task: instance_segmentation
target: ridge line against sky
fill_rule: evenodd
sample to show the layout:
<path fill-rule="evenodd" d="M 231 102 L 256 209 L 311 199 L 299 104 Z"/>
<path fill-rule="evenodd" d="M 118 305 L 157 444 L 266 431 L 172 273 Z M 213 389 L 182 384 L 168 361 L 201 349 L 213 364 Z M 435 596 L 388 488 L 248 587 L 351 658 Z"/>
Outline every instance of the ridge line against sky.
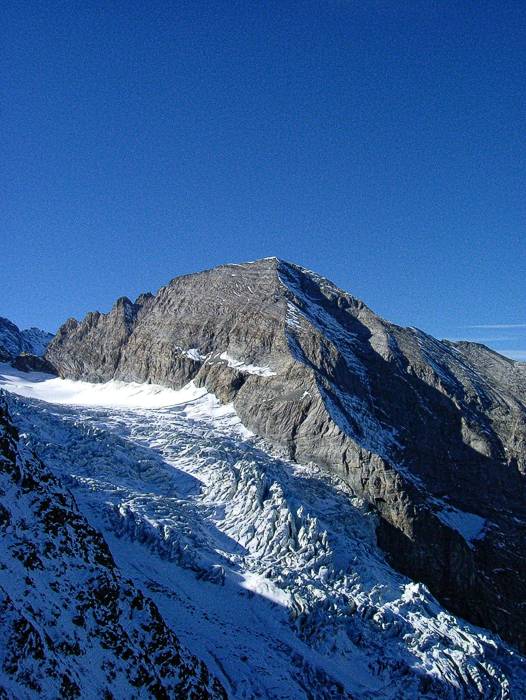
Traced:
<path fill-rule="evenodd" d="M 525 288 L 526 143 L 523 137 L 526 97 L 526 5 L 507 1 L 478 3 L 373 1 L 366 3 L 302 0 L 234 3 L 143 2 L 21 3 L 5 0 L 0 29 L 0 64 L 6 98 L 3 104 L 4 150 L 0 173 L 5 202 L 0 252 L 0 313 L 22 327 L 37 326 L 54 331 L 68 316 L 82 317 L 90 309 L 108 310 L 116 298 L 158 288 L 175 276 L 225 263 L 276 255 L 314 270 L 367 303 L 376 313 L 400 325 L 420 327 L 437 337 L 488 337 L 487 344 L 502 353 L 526 353 Z"/>

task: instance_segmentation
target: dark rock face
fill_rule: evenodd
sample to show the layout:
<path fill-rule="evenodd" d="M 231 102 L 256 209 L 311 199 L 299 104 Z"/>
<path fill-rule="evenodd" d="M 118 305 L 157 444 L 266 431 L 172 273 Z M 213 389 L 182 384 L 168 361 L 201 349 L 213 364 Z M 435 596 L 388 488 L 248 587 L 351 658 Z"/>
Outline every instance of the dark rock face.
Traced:
<path fill-rule="evenodd" d="M 182 647 L 174 633 L 166 626 L 155 605 L 128 581 L 122 578 L 101 535 L 93 529 L 79 512 L 71 495 L 41 462 L 21 444 L 8 414 L 4 397 L 0 394 L 0 625 L 2 639 L 0 650 L 0 698 L 115 698 L 226 698 L 224 690 L 209 674 L 206 667 Z"/>
<path fill-rule="evenodd" d="M 24 330 L 20 330 L 17 326 L 6 318 L 0 317 L 0 362 L 7 362 L 12 360 L 19 355 L 23 353 L 32 354 L 38 356 L 44 355 L 47 346 L 52 339 L 53 335 L 37 328 L 32 328 Z"/>
<path fill-rule="evenodd" d="M 37 372 L 55 375 L 58 374 L 52 364 L 44 358 L 35 355 L 27 354 L 21 354 L 12 361 L 11 365 L 20 371 L 27 372 Z"/>
<path fill-rule="evenodd" d="M 63 376 L 101 382 L 114 378 L 179 387 L 191 380 L 217 394 L 222 401 L 232 401 L 245 426 L 277 445 L 286 446 L 292 459 L 313 461 L 342 475 L 358 494 L 366 498 L 382 517 L 377 537 L 396 568 L 425 583 L 452 611 L 495 631 L 524 650 L 526 646 L 526 406 L 526 366 L 506 359 L 480 345 L 439 341 L 415 329 L 398 327 L 379 318 L 364 304 L 313 273 L 272 258 L 249 264 L 224 266 L 202 273 L 176 278 L 154 296 L 144 294 L 134 303 L 122 297 L 109 314 L 91 313 L 81 322 L 68 320 L 51 343 L 45 356 Z"/>

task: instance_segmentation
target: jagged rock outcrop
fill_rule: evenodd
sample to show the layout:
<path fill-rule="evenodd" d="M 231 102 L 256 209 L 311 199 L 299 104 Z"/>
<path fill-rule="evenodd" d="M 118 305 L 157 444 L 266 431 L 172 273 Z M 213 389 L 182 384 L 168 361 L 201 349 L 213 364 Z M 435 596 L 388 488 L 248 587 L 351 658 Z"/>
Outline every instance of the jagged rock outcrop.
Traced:
<path fill-rule="evenodd" d="M 476 344 L 441 342 L 416 329 L 399 327 L 376 316 L 365 304 L 313 273 L 274 258 L 243 265 L 227 265 L 202 273 L 176 278 L 155 295 L 142 295 L 135 303 L 121 297 L 109 314 L 91 313 L 80 323 L 71 318 L 59 331 L 45 355 L 62 376 L 102 382 L 113 378 L 179 387 L 191 380 L 213 392 L 224 402 L 232 401 L 245 426 L 287 450 L 298 461 L 310 460 L 343 476 L 353 489 L 376 509 L 381 517 L 377 538 L 397 568 L 423 583 L 453 611 L 494 630 L 524 650 L 526 646 L 526 501 L 525 497 L 526 449 L 525 367 Z"/>
<path fill-rule="evenodd" d="M 182 647 L 172 630 L 166 625 L 153 602 L 120 575 L 104 540 L 79 512 L 72 496 L 40 460 L 22 445 L 8 414 L 5 400 L 0 394 L 0 629 L 2 637 L 0 652 L 0 697 L 5 698 L 118 698 L 226 698 L 221 685 L 210 676 L 206 667 Z"/>
<path fill-rule="evenodd" d="M 36 372 L 56 375 L 57 373 L 54 367 L 49 361 L 42 357 L 26 353 L 22 353 L 15 358 L 11 363 L 13 367 L 23 372 Z"/>
<path fill-rule="evenodd" d="M 0 317 L 0 362 L 6 362 L 11 361 L 19 355 L 23 353 L 31 354 L 37 356 L 43 356 L 49 343 L 53 339 L 53 334 L 46 332 L 34 327 L 26 330 L 21 330 L 13 323 L 6 318 Z"/>

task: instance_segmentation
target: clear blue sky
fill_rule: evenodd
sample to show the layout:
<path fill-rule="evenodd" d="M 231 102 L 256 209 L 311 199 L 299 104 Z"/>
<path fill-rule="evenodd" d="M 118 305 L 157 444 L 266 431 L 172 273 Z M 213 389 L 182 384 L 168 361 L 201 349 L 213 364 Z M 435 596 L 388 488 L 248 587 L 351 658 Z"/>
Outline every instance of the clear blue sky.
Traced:
<path fill-rule="evenodd" d="M 3 2 L 0 14 L 2 228 L 0 242 L 0 312 L 22 326 L 37 325 L 53 330 L 69 316 L 81 317 L 88 309 L 108 310 L 116 297 L 154 290 L 174 276 L 220 264 L 274 255 L 314 268 L 363 300 L 384 316 L 403 325 L 415 325 L 441 337 L 484 339 L 491 347 L 526 355 L 526 100 L 526 4 L 518 1 L 392 1 L 310 0 L 47 2 Z"/>

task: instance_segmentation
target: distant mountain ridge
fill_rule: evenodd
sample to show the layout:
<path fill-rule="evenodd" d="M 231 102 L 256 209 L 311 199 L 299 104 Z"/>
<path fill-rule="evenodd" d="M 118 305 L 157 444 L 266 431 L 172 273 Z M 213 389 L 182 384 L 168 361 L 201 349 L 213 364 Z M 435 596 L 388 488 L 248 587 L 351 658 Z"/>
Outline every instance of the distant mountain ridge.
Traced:
<path fill-rule="evenodd" d="M 25 353 L 37 356 L 43 356 L 49 343 L 53 339 L 53 334 L 34 327 L 25 330 L 21 330 L 12 322 L 6 318 L 0 316 L 0 361 L 11 361 L 21 354 Z"/>
<path fill-rule="evenodd" d="M 177 388 L 192 380 L 214 393 L 224 402 L 232 402 L 242 421 L 251 431 L 286 449 L 293 460 L 313 462 L 342 476 L 381 516 L 376 537 L 396 568 L 425 584 L 450 610 L 497 632 L 524 650 L 526 646 L 526 495 L 526 367 L 475 344 L 439 341 L 417 329 L 399 327 L 380 318 L 365 304 L 318 275 L 293 264 L 272 258 L 240 265 L 226 265 L 204 272 L 176 278 L 154 295 L 142 295 L 133 303 L 123 296 L 108 314 L 89 313 L 82 322 L 71 319 L 61 327 L 45 354 L 62 376 L 100 382 L 112 379 L 156 383 Z"/>

